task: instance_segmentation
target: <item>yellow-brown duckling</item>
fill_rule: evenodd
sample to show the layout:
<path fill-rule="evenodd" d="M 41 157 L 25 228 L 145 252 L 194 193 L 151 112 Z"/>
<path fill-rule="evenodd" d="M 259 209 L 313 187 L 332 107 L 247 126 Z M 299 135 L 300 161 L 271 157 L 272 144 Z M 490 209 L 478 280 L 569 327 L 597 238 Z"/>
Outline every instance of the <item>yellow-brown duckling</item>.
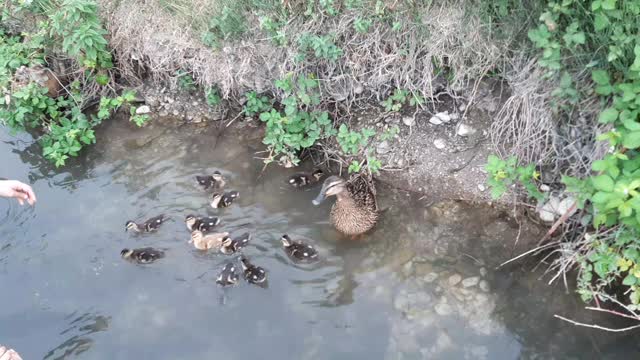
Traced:
<path fill-rule="evenodd" d="M 152 232 L 157 230 L 161 225 L 163 223 L 169 218 L 162 214 L 151 218 L 142 223 L 137 223 L 130 220 L 126 222 L 125 227 L 125 231 L 132 230 L 138 232 Z"/>
<path fill-rule="evenodd" d="M 191 233 L 191 238 L 189 242 L 193 244 L 196 249 L 201 250 L 220 249 L 222 245 L 224 237 L 228 237 L 229 233 L 227 232 L 204 234 L 202 231 L 196 230 Z"/>

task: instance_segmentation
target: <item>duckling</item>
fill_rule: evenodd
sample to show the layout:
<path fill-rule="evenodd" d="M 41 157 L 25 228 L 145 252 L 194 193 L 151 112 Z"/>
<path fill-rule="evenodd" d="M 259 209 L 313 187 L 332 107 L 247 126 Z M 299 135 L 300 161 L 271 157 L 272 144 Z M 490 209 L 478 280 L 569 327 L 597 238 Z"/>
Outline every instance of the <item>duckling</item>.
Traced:
<path fill-rule="evenodd" d="M 234 285 L 238 282 L 239 277 L 236 271 L 235 265 L 231 262 L 226 262 L 219 275 L 215 282 L 222 286 Z"/>
<path fill-rule="evenodd" d="M 298 173 L 293 175 L 289 177 L 288 182 L 291 186 L 296 187 L 302 187 L 314 184 L 320 180 L 324 174 L 323 170 L 317 169 L 310 173 Z"/>
<path fill-rule="evenodd" d="M 201 250 L 218 249 L 222 246 L 222 242 L 225 237 L 228 237 L 229 233 L 228 232 L 216 233 L 204 235 L 202 231 L 196 230 L 191 233 L 191 238 L 189 243 L 193 243 L 195 248 Z"/>
<path fill-rule="evenodd" d="M 334 227 L 340 232 L 353 238 L 365 233 L 373 228 L 376 224 L 380 215 L 375 196 L 373 185 L 361 176 L 356 178 L 349 182 L 337 176 L 330 176 L 325 180 L 321 190 L 317 197 L 313 201 L 313 205 L 318 205 L 324 201 L 326 197 L 336 195 L 336 201 L 331 209 L 330 215 L 330 219 Z"/>
<path fill-rule="evenodd" d="M 309 262 L 314 261 L 318 259 L 318 254 L 317 250 L 310 245 L 306 244 L 301 241 L 293 241 L 286 233 L 281 239 L 285 251 L 289 257 L 296 261 L 301 262 Z"/>
<path fill-rule="evenodd" d="M 245 233 L 234 239 L 229 238 L 231 237 L 227 237 L 222 240 L 222 246 L 220 249 L 221 253 L 228 255 L 233 254 L 246 246 L 249 242 L 251 238 L 251 233 Z"/>
<path fill-rule="evenodd" d="M 216 226 L 220 223 L 220 217 L 198 217 L 191 214 L 186 216 L 185 221 L 187 227 L 190 231 L 199 230 L 205 233 L 211 231 L 212 228 Z"/>
<path fill-rule="evenodd" d="M 125 231 L 132 230 L 139 232 L 152 232 L 157 230 L 163 222 L 169 219 L 162 214 L 157 216 L 156 216 L 149 219 L 143 223 L 140 224 L 130 220 L 126 222 L 125 227 Z"/>
<path fill-rule="evenodd" d="M 241 256 L 240 260 L 243 270 L 244 277 L 247 282 L 254 284 L 260 284 L 266 281 L 267 278 L 266 271 L 261 267 L 251 264 L 247 258 Z"/>
<path fill-rule="evenodd" d="M 163 251 L 154 249 L 150 247 L 144 247 L 146 248 L 132 249 L 133 250 L 125 248 L 121 252 L 121 257 L 126 260 L 130 261 L 134 261 L 141 264 L 145 264 L 154 262 L 154 261 L 164 257 L 165 255 Z"/>
<path fill-rule="evenodd" d="M 223 188 L 226 183 L 225 179 L 219 171 L 214 171 L 212 175 L 201 175 L 203 176 L 197 175 L 196 178 L 197 182 L 206 190 L 210 188 Z"/>
<path fill-rule="evenodd" d="M 219 208 L 228 207 L 232 204 L 235 199 L 239 197 L 239 191 L 231 191 L 223 193 L 214 193 L 212 197 L 211 208 Z"/>

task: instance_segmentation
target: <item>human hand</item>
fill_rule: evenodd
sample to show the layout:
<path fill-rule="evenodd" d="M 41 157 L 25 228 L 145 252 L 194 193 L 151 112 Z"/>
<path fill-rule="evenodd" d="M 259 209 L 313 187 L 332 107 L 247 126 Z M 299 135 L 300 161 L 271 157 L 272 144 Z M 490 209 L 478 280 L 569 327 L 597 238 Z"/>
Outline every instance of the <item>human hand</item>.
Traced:
<path fill-rule="evenodd" d="M 12 349 L 8 349 L 4 346 L 0 346 L 0 360 L 22 360 L 22 359 L 18 353 Z"/>
<path fill-rule="evenodd" d="M 35 194 L 30 186 L 19 181 L 13 180 L 2 180 L 0 183 L 0 196 L 12 198 L 10 197 L 16 198 L 22 206 L 26 200 L 32 206 L 36 203 L 36 198 Z M 1 358 L 0 358 L 0 360 L 5 360 Z"/>

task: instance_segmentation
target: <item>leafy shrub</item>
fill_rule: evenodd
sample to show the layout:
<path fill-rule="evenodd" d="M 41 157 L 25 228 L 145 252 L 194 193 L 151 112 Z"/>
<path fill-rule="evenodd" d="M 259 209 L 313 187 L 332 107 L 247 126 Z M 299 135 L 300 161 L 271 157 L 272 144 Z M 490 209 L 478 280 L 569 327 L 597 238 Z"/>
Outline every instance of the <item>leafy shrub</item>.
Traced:
<path fill-rule="evenodd" d="M 191 74 L 183 70 L 180 70 L 176 72 L 176 74 L 178 82 L 178 86 L 183 90 L 188 91 L 194 91 L 197 87 L 195 83 L 195 81 Z"/>
<path fill-rule="evenodd" d="M 247 99 L 245 104 L 243 110 L 246 115 L 251 117 L 263 112 L 269 111 L 272 105 L 270 100 L 267 96 L 263 95 L 258 95 L 256 91 L 251 91 L 246 94 Z"/>
<path fill-rule="evenodd" d="M 318 140 L 326 138 L 335 134 L 332 123 L 327 112 L 316 110 L 320 103 L 320 97 L 317 89 L 319 85 L 317 80 L 313 77 L 301 76 L 295 79 L 290 75 L 283 79 L 277 80 L 274 85 L 283 93 L 281 104 L 284 111 L 273 109 L 260 113 L 260 120 L 266 123 L 266 130 L 263 143 L 269 146 L 271 155 L 265 160 L 268 164 L 278 155 L 282 155 L 292 163 L 297 165 L 299 161 L 297 153 L 301 150 L 313 146 Z M 261 98 L 260 103 L 264 105 Z"/>
<path fill-rule="evenodd" d="M 356 18 L 354 22 L 354 28 L 358 33 L 365 34 L 369 31 L 370 26 L 372 25 L 372 21 L 370 19 L 362 18 Z"/>
<path fill-rule="evenodd" d="M 539 173 L 535 170 L 535 165 L 531 164 L 524 166 L 517 166 L 517 158 L 513 156 L 509 157 L 506 161 L 501 159 L 494 155 L 489 155 L 485 169 L 489 174 L 487 182 L 491 189 L 491 194 L 494 199 L 498 199 L 507 191 L 509 186 L 516 184 L 522 186 L 526 191 L 529 197 L 541 200 L 545 197 L 539 190 L 535 182 L 539 177 Z"/>
<path fill-rule="evenodd" d="M 313 50 L 313 53 L 316 58 L 335 61 L 342 56 L 342 49 L 336 46 L 332 39 L 328 35 L 322 36 L 307 34 L 303 34 L 298 40 L 299 51 L 303 54 L 305 54 Z"/>
<path fill-rule="evenodd" d="M 343 123 L 339 128 L 336 139 L 342 150 L 345 154 L 353 156 L 364 153 L 364 159 L 360 161 L 354 160 L 351 162 L 348 168 L 349 173 L 360 172 L 364 164 L 366 164 L 366 168 L 373 174 L 377 174 L 382 166 L 381 162 L 373 155 L 373 151 L 367 148 L 371 139 L 376 135 L 376 130 L 365 128 L 359 132 L 351 130 Z"/>
<path fill-rule="evenodd" d="M 205 97 L 206 101 L 209 106 L 214 107 L 220 104 L 222 100 L 218 88 L 214 87 L 210 87 L 212 88 L 207 89 L 205 93 Z"/>

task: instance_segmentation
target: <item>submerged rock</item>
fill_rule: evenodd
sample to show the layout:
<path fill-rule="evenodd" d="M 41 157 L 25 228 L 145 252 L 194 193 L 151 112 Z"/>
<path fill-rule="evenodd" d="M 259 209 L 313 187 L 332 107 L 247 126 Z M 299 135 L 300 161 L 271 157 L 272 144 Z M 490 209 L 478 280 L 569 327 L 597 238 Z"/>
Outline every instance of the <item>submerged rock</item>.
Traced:
<path fill-rule="evenodd" d="M 480 279 L 478 276 L 473 276 L 475 277 L 470 277 L 463 280 L 462 283 L 463 287 L 466 288 L 472 287 L 478 284 Z"/>
<path fill-rule="evenodd" d="M 462 277 L 458 274 L 453 274 L 455 275 L 451 275 L 448 280 L 448 284 L 451 286 L 454 286 L 458 284 L 462 279 Z"/>
<path fill-rule="evenodd" d="M 451 314 L 453 310 L 451 306 L 447 303 L 440 303 L 435 306 L 435 310 L 438 315 L 442 316 L 446 316 Z"/>

